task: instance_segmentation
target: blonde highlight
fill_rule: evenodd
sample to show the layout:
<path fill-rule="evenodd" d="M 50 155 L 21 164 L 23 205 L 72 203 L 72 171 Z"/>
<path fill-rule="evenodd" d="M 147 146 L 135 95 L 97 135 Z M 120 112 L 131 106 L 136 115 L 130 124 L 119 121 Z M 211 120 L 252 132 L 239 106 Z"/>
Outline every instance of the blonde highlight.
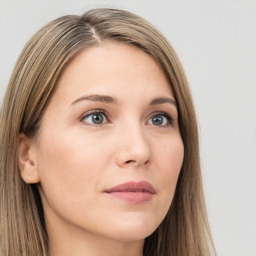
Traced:
<path fill-rule="evenodd" d="M 177 255 L 208 256 L 216 254 L 210 232 L 204 200 L 200 168 L 197 123 L 192 99 L 183 68 L 174 50 L 166 39 L 149 23 L 136 15 L 120 10 L 103 8 L 91 10 L 80 16 L 71 15 L 62 17 L 51 22 L 36 33 L 26 45 L 17 62 L 8 85 L 1 112 L 0 123 L 0 140 L 1 144 L 0 167 L 0 242 L 3 256 L 47 256 L 48 252 L 47 232 L 44 223 L 43 212 L 39 194 L 35 185 L 25 184 L 20 175 L 17 157 L 18 135 L 22 133 L 29 137 L 35 136 L 40 125 L 40 120 L 55 89 L 56 83 L 67 64 L 80 52 L 91 47 L 96 47 L 107 41 L 111 40 L 135 45 L 150 55 L 156 60 L 169 81 L 176 100 L 179 114 L 179 124 L 185 152 L 183 164 L 172 204 L 165 218 L 157 230 L 145 240 L 144 255 L 157 256 Z"/>

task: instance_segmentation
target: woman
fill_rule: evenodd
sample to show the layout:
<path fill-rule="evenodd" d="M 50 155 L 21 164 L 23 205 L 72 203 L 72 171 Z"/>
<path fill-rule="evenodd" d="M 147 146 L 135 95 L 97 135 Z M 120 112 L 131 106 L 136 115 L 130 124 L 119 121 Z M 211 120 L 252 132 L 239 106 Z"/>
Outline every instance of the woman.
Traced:
<path fill-rule="evenodd" d="M 62 255 L 151 255 L 163 256 L 170 255 L 214 255 L 214 249 L 208 224 L 203 195 L 200 168 L 196 118 L 187 82 L 181 65 L 173 49 L 164 37 L 146 21 L 135 15 L 125 11 L 110 9 L 94 9 L 81 16 L 64 16 L 50 23 L 37 32 L 27 44 L 19 57 L 8 86 L 1 113 L 1 214 L 0 239 L 3 256 Z"/>

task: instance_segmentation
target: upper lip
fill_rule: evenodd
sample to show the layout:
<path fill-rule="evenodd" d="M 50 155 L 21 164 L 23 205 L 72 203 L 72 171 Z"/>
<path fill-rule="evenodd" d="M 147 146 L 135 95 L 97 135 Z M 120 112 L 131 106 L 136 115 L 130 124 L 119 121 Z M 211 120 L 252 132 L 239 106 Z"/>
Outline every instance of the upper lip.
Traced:
<path fill-rule="evenodd" d="M 105 191 L 106 193 L 117 192 L 147 192 L 153 194 L 155 193 L 155 189 L 154 188 L 149 182 L 145 181 L 141 181 L 137 182 L 133 181 L 128 181 L 130 182 L 123 183 L 106 190 Z"/>

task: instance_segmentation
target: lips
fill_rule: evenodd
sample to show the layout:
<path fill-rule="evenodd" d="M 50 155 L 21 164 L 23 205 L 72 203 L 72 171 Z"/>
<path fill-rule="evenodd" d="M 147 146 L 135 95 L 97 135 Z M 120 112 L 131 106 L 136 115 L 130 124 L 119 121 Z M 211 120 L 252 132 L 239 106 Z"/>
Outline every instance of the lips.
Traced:
<path fill-rule="evenodd" d="M 151 184 L 145 181 L 136 182 L 132 181 L 126 183 L 120 184 L 112 188 L 105 190 L 104 192 L 113 197 L 126 201 L 137 203 L 142 203 L 151 200 L 154 194 L 155 194 L 155 190 Z"/>

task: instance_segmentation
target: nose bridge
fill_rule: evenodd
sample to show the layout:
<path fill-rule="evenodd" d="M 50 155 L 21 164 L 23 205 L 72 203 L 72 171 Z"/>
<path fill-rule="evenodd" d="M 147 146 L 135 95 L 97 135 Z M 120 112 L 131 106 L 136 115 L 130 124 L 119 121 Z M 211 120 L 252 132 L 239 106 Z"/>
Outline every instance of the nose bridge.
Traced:
<path fill-rule="evenodd" d="M 147 137 L 142 123 L 134 117 L 132 117 L 120 126 L 119 135 L 118 141 L 119 141 L 117 156 L 117 161 L 119 165 L 125 165 L 129 164 L 133 165 L 138 166 L 148 163 L 150 158 L 151 153 L 150 149 L 150 145 Z"/>

